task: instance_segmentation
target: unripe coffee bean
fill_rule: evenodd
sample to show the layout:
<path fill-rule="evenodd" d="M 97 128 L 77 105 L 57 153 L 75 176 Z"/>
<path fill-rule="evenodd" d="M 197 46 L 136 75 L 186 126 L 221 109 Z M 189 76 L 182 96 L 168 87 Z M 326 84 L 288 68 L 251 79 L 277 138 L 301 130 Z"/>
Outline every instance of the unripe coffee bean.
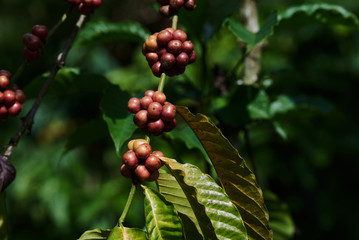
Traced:
<path fill-rule="evenodd" d="M 187 39 L 187 35 L 184 31 L 180 30 L 175 30 L 173 33 L 173 39 L 176 40 L 180 40 L 181 42 L 185 42 Z"/>
<path fill-rule="evenodd" d="M 124 163 L 121 167 L 121 173 L 124 177 L 128 178 L 132 178 L 133 174 L 133 173 Z"/>
<path fill-rule="evenodd" d="M 133 146 L 135 141 L 137 140 L 135 139 L 129 141 L 127 146 L 129 150 L 134 150 Z"/>
<path fill-rule="evenodd" d="M 133 97 L 129 100 L 128 105 L 128 111 L 132 113 L 136 113 L 141 110 L 141 106 L 140 99 L 136 98 L 137 97 Z"/>
<path fill-rule="evenodd" d="M 180 10 L 180 9 L 184 4 L 184 0 L 170 0 L 169 5 L 170 10 L 176 12 Z"/>
<path fill-rule="evenodd" d="M 16 90 L 15 91 L 15 95 L 16 101 L 20 102 L 21 104 L 25 102 L 26 100 L 26 96 L 24 92 L 22 90 L 18 89 Z"/>
<path fill-rule="evenodd" d="M 46 26 L 42 25 L 34 25 L 32 28 L 32 34 L 36 35 L 38 37 L 42 40 L 46 39 L 46 38 L 48 34 L 48 30 Z"/>
<path fill-rule="evenodd" d="M 15 103 L 16 99 L 15 92 L 11 90 L 5 90 L 3 93 L 3 103 L 7 106 L 11 106 Z"/>
<path fill-rule="evenodd" d="M 157 53 L 153 52 L 150 52 L 146 54 L 146 59 L 150 66 L 151 66 L 158 61 L 159 58 Z"/>
<path fill-rule="evenodd" d="M 24 45 L 28 48 L 32 50 L 36 50 L 40 48 L 42 44 L 42 43 L 39 37 L 35 35 L 30 33 L 27 33 L 23 36 L 22 40 Z"/>
<path fill-rule="evenodd" d="M 191 54 L 194 48 L 193 43 L 190 41 L 185 41 L 184 43 L 183 41 L 182 48 L 183 52 L 188 53 L 186 54 Z"/>
<path fill-rule="evenodd" d="M 160 118 L 156 120 L 151 120 L 147 123 L 147 127 L 148 131 L 156 136 L 158 136 L 162 134 L 164 127 L 164 123 L 162 119 Z"/>
<path fill-rule="evenodd" d="M 168 132 L 172 131 L 176 126 L 177 121 L 176 120 L 174 117 L 172 120 L 168 121 L 164 121 L 164 127 L 163 131 Z"/>
<path fill-rule="evenodd" d="M 142 109 L 148 109 L 148 107 L 153 101 L 152 97 L 148 96 L 144 96 L 140 101 Z"/>
<path fill-rule="evenodd" d="M 142 128 L 146 127 L 147 121 L 148 119 L 147 114 L 147 110 L 140 110 L 140 111 L 136 113 L 133 119 L 134 123 L 139 127 Z"/>
<path fill-rule="evenodd" d="M 129 169 L 133 169 L 137 167 L 139 163 L 139 161 L 136 154 L 133 150 L 130 150 L 128 151 L 123 155 L 122 160 L 123 158 L 123 162 Z"/>
<path fill-rule="evenodd" d="M 162 71 L 161 66 L 161 62 L 159 61 L 154 64 L 153 65 L 151 69 L 153 74 L 157 77 L 161 77 Z"/>
<path fill-rule="evenodd" d="M 164 105 L 163 104 L 162 113 L 161 111 L 161 116 L 162 120 L 167 121 L 171 121 L 174 117 L 175 119 L 176 113 L 176 108 L 173 104 L 169 103 L 168 103 Z"/>
<path fill-rule="evenodd" d="M 161 91 L 156 91 L 153 96 L 152 98 L 154 102 L 159 102 L 162 106 L 166 101 L 166 95 Z"/>
<path fill-rule="evenodd" d="M 155 171 L 159 169 L 161 166 L 162 168 L 162 163 L 160 159 L 156 156 L 151 154 L 145 161 L 145 164 L 146 168 L 150 170 L 151 171 Z"/>
<path fill-rule="evenodd" d="M 169 41 L 170 42 L 173 38 L 172 33 L 170 31 L 164 30 L 160 32 L 157 37 L 157 42 L 159 47 L 166 47 Z"/>
<path fill-rule="evenodd" d="M 157 38 L 156 36 L 152 35 L 151 36 L 147 38 L 145 42 L 146 48 L 147 50 L 152 51 L 156 51 L 158 49 Z"/>
<path fill-rule="evenodd" d="M 16 116 L 21 112 L 22 108 L 22 107 L 21 103 L 16 101 L 13 105 L 8 108 L 8 114 L 11 116 Z"/>
<path fill-rule="evenodd" d="M 34 50 L 30 49 L 27 47 L 25 47 L 23 51 L 23 55 L 28 62 L 32 62 L 38 59 L 40 55 L 40 51 L 38 50 Z"/>
<path fill-rule="evenodd" d="M 168 43 L 167 47 L 167 51 L 174 54 L 178 54 L 182 52 L 182 42 L 179 40 L 172 40 Z"/>
<path fill-rule="evenodd" d="M 189 55 L 188 57 L 187 53 L 183 52 L 179 54 L 176 58 L 176 66 L 180 68 L 185 68 L 187 65 L 189 61 Z"/>
<path fill-rule="evenodd" d="M 155 92 L 156 91 L 151 90 L 147 90 L 144 94 L 144 96 L 148 96 L 152 98 Z"/>
<path fill-rule="evenodd" d="M 133 144 L 133 150 L 134 150 L 139 146 L 146 143 L 147 145 L 147 141 L 144 139 L 136 139 L 134 143 Z"/>
<path fill-rule="evenodd" d="M 139 165 L 139 167 L 138 165 L 134 172 L 137 178 L 142 181 L 146 181 L 151 176 L 151 172 L 143 165 Z"/>
<path fill-rule="evenodd" d="M 163 108 L 161 104 L 157 102 L 152 102 L 148 107 L 148 114 L 149 118 L 153 119 L 157 119 L 161 116 L 162 108 Z"/>
<path fill-rule="evenodd" d="M 10 81 L 8 77 L 4 75 L 1 75 L 0 78 L 0 89 L 4 89 L 8 88 Z"/>
<path fill-rule="evenodd" d="M 170 53 L 164 53 L 161 57 L 161 65 L 163 69 L 170 69 L 175 65 L 175 61 L 176 59 L 174 55 Z"/>
<path fill-rule="evenodd" d="M 135 152 L 138 159 L 144 159 L 149 158 L 147 157 L 151 154 L 152 150 L 151 146 L 147 143 L 146 143 L 139 145 L 136 149 L 135 147 Z"/>

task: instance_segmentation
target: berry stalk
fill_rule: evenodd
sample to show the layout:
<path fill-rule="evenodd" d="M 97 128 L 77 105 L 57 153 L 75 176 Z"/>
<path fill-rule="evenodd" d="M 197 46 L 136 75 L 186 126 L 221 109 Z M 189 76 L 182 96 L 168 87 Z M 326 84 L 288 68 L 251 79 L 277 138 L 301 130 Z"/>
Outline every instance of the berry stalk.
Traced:
<path fill-rule="evenodd" d="M 137 186 L 137 184 L 132 183 L 131 189 L 125 206 L 123 211 L 118 221 L 118 226 L 121 226 L 125 219 L 130 208 L 134 198 Z"/>

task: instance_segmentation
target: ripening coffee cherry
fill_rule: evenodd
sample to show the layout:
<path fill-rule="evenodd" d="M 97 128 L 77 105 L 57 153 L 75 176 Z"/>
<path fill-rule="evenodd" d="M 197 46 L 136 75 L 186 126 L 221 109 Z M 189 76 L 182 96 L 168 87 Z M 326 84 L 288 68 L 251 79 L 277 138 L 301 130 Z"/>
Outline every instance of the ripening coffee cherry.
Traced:
<path fill-rule="evenodd" d="M 160 14 L 164 16 L 165 17 L 169 17 L 174 13 L 170 10 L 170 6 L 168 5 L 164 5 L 160 7 L 159 10 Z"/>
<path fill-rule="evenodd" d="M 182 52 L 182 42 L 179 40 L 172 40 L 168 43 L 167 47 L 167 51 L 174 54 L 178 54 Z"/>
<path fill-rule="evenodd" d="M 190 41 L 186 41 L 182 43 L 182 48 L 183 52 L 188 53 L 186 54 L 191 54 L 194 48 L 193 43 Z"/>
<path fill-rule="evenodd" d="M 17 89 L 13 92 L 15 92 L 15 95 L 16 101 L 21 103 L 21 104 L 25 102 L 26 101 L 26 97 L 25 93 L 21 90 L 19 89 Z"/>
<path fill-rule="evenodd" d="M 16 99 L 15 92 L 11 90 L 5 90 L 3 93 L 3 103 L 7 106 L 11 106 L 15 103 Z"/>
<path fill-rule="evenodd" d="M 161 166 L 162 168 L 162 163 L 160 159 L 156 156 L 152 154 L 145 160 L 145 164 L 146 168 L 150 170 L 151 171 L 155 171 L 159 169 Z"/>
<path fill-rule="evenodd" d="M 99 8 L 101 6 L 102 2 L 102 0 L 92 0 L 92 7 L 95 8 Z"/>
<path fill-rule="evenodd" d="M 194 0 L 187 0 L 184 6 L 186 10 L 192 11 L 193 10 L 196 8 L 196 1 Z"/>
<path fill-rule="evenodd" d="M 137 140 L 135 139 L 129 141 L 127 146 L 129 150 L 135 150 L 133 148 L 134 142 Z"/>
<path fill-rule="evenodd" d="M 133 169 L 135 168 L 139 165 L 139 161 L 136 154 L 133 150 L 130 150 L 128 151 L 123 155 L 122 160 L 123 158 L 123 162 L 129 169 Z"/>
<path fill-rule="evenodd" d="M 142 128 L 146 127 L 147 121 L 148 119 L 147 114 L 147 110 L 140 110 L 140 111 L 136 113 L 133 119 L 135 124 L 139 127 Z"/>
<path fill-rule="evenodd" d="M 175 119 L 176 113 L 176 108 L 173 104 L 169 103 L 168 103 L 164 105 L 163 104 L 162 113 L 161 111 L 161 116 L 162 120 L 167 121 L 171 121 L 174 117 Z"/>
<path fill-rule="evenodd" d="M 152 35 L 146 39 L 145 44 L 147 50 L 152 51 L 156 51 L 158 49 L 157 38 L 156 36 Z"/>
<path fill-rule="evenodd" d="M 166 95 L 161 91 L 156 91 L 153 96 L 153 98 L 152 96 L 154 102 L 159 102 L 162 106 L 166 101 Z"/>
<path fill-rule="evenodd" d="M 181 42 L 185 42 L 187 39 L 187 35 L 184 31 L 180 30 L 175 30 L 173 33 L 173 39 L 176 40 L 180 40 Z"/>
<path fill-rule="evenodd" d="M 7 110 L 6 106 L 2 105 L 0 105 L 0 118 L 1 120 L 5 120 L 8 116 L 8 108 Z"/>
<path fill-rule="evenodd" d="M 1 75 L 0 78 L 0 89 L 6 89 L 9 85 L 10 81 L 8 77 L 4 75 Z"/>
<path fill-rule="evenodd" d="M 184 0 L 170 0 L 169 5 L 170 10 L 176 12 L 180 10 L 180 9 L 184 4 Z"/>
<path fill-rule="evenodd" d="M 151 172 L 144 166 L 146 165 L 141 165 L 137 166 L 137 167 L 134 172 L 137 178 L 142 181 L 146 181 L 151 176 Z"/>
<path fill-rule="evenodd" d="M 176 66 L 179 68 L 185 68 L 187 65 L 189 61 L 189 57 L 187 53 L 183 52 L 179 54 L 176 58 Z"/>
<path fill-rule="evenodd" d="M 174 117 L 173 119 L 172 119 L 169 121 L 164 121 L 164 127 L 163 131 L 168 132 L 172 131 L 176 126 L 177 121 L 176 120 Z"/>
<path fill-rule="evenodd" d="M 161 66 L 161 62 L 159 61 L 154 64 L 153 65 L 151 69 L 153 74 L 157 77 L 161 77 L 162 71 Z"/>
<path fill-rule="evenodd" d="M 38 37 L 42 40 L 45 40 L 48 34 L 48 30 L 46 26 L 42 25 L 34 25 L 32 28 L 32 34 L 37 36 Z"/>
<path fill-rule="evenodd" d="M 10 81 L 12 77 L 12 75 L 9 71 L 5 70 L 0 70 L 0 76 L 6 76 Z"/>
<path fill-rule="evenodd" d="M 143 96 L 145 97 L 141 98 L 140 102 L 141 104 L 141 108 L 144 109 L 148 109 L 148 107 L 153 101 L 152 97 L 148 96 Z"/>
<path fill-rule="evenodd" d="M 15 101 L 15 103 L 11 106 L 8 108 L 8 114 L 11 116 L 16 116 L 21 112 L 22 108 L 22 106 L 20 102 Z"/>
<path fill-rule="evenodd" d="M 148 107 L 147 112 L 148 110 L 148 117 L 152 119 L 158 119 L 161 115 L 162 109 L 162 107 L 163 109 L 162 104 L 161 104 L 157 102 L 152 102 Z"/>
<path fill-rule="evenodd" d="M 144 96 L 148 96 L 152 98 L 155 92 L 156 91 L 151 90 L 147 90 L 144 94 Z"/>
<path fill-rule="evenodd" d="M 173 37 L 171 32 L 167 30 L 164 30 L 160 32 L 157 37 L 157 42 L 159 47 L 166 47 L 169 41 L 170 42 L 173 38 Z"/>
<path fill-rule="evenodd" d="M 150 52 L 146 54 L 146 59 L 150 66 L 151 66 L 158 61 L 159 58 L 157 53 L 153 52 Z"/>
<path fill-rule="evenodd" d="M 151 120 L 147 123 L 147 127 L 148 131 L 156 136 L 157 136 L 161 135 L 164 129 L 164 123 L 162 119 L 160 118 L 156 120 Z"/>
<path fill-rule="evenodd" d="M 160 61 L 161 63 L 162 68 L 166 70 L 169 69 L 170 69 L 175 65 L 175 61 L 176 59 L 174 55 L 170 53 L 164 53 L 161 57 Z"/>
<path fill-rule="evenodd" d="M 132 170 L 130 170 L 124 163 L 121 167 L 121 173 L 124 177 L 128 178 L 132 178 L 133 174 Z"/>
<path fill-rule="evenodd" d="M 32 62 L 38 59 L 40 55 L 40 51 L 38 50 L 34 50 L 30 49 L 27 47 L 25 47 L 23 51 L 23 55 L 28 62 Z"/>
<path fill-rule="evenodd" d="M 136 98 L 137 97 L 134 97 L 130 98 L 130 99 L 128 103 L 128 111 L 132 113 L 136 113 L 141 110 L 141 108 L 140 99 Z"/>
<path fill-rule="evenodd" d="M 144 139 L 136 139 L 133 144 L 133 150 L 135 151 L 136 148 L 141 145 L 146 143 L 148 142 Z"/>
<path fill-rule="evenodd" d="M 35 35 L 30 33 L 25 33 L 22 39 L 24 45 L 28 48 L 33 50 L 37 50 L 41 47 L 42 43 L 40 38 L 39 37 Z"/>
<path fill-rule="evenodd" d="M 149 158 L 147 157 L 151 154 L 152 150 L 151 146 L 147 143 L 144 143 L 140 145 L 134 150 L 138 159 L 144 159 Z"/>
<path fill-rule="evenodd" d="M 151 174 L 147 179 L 147 181 L 154 181 L 158 179 L 159 175 L 159 171 L 158 170 L 156 171 L 151 172 Z"/>

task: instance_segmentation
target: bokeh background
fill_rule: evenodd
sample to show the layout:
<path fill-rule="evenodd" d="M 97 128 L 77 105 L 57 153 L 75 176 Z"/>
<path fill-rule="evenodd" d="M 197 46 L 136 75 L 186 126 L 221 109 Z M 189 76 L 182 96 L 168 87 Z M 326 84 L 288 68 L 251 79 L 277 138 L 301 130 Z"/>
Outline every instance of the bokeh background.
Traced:
<path fill-rule="evenodd" d="M 260 184 L 269 199 L 281 199 L 280 208 L 285 209 L 283 229 L 288 230 L 293 237 L 275 235 L 275 239 L 359 239 L 359 231 L 355 220 L 359 213 L 357 204 L 358 176 L 359 111 L 357 106 L 359 83 L 359 30 L 350 26 L 332 24 L 289 22 L 276 26 L 263 51 L 260 80 L 270 100 L 274 100 L 285 95 L 293 104 L 290 110 L 276 115 L 271 119 L 242 121 L 242 109 L 247 106 L 242 94 L 249 94 L 245 87 L 238 84 L 241 68 L 229 77 L 230 68 L 241 56 L 241 50 L 233 35 L 212 18 L 204 20 L 199 9 L 192 13 L 193 24 L 204 30 L 196 34 L 190 24 L 184 22 L 183 29 L 187 29 L 196 45 L 200 58 L 190 69 L 188 75 L 171 79 L 165 88 L 173 102 L 190 106 L 191 110 L 207 114 L 217 123 L 245 159 L 255 159 Z M 76 239 L 86 230 L 98 227 L 112 228 L 121 214 L 131 183 L 120 175 L 121 161 L 118 157 L 99 108 L 105 89 L 80 90 L 50 95 L 43 102 L 36 116 L 31 136 L 24 136 L 10 159 L 17 170 L 17 178 L 7 190 L 7 201 L 10 239 Z M 65 66 L 76 68 L 90 75 L 88 79 L 82 77 L 81 83 L 84 88 L 93 81 L 115 84 L 130 95 L 140 94 L 150 88 L 155 89 L 158 79 L 152 76 L 140 51 L 142 43 L 134 41 L 121 41 L 117 40 L 85 46 L 75 45 Z M 23 61 L 21 39 L 24 33 L 29 32 L 34 24 L 42 24 L 51 27 L 59 20 L 68 7 L 65 1 L 39 1 L 2 0 L 0 11 L 0 68 L 14 72 Z M 102 7 L 88 19 L 89 22 L 104 21 L 115 23 L 126 21 L 138 22 L 148 32 L 156 32 L 170 25 L 169 21 L 160 16 L 156 11 L 155 1 L 147 0 L 120 1 L 116 0 L 105 0 Z M 70 18 L 56 33 L 46 47 L 46 54 L 26 68 L 18 83 L 21 88 L 28 89 L 29 99 L 24 105 L 23 115 L 31 107 L 34 95 L 29 87 L 34 79 L 50 69 L 56 56 L 69 35 L 77 14 L 73 14 Z M 211 171 L 200 149 L 191 149 L 181 139 L 165 136 L 154 141 L 155 148 L 161 150 L 168 156 L 200 166 L 203 171 Z M 274 0 L 270 1 L 258 0 L 258 11 L 261 24 L 274 9 L 280 13 L 291 6 L 307 3 L 321 3 L 325 1 Z M 131 227 L 144 228 L 143 195 L 138 192 L 125 224 Z M 5 146 L 22 123 L 19 117 L 0 122 L 0 147 Z M 197 0 L 202 4 L 212 2 L 207 7 L 213 12 L 227 10 L 228 14 L 239 14 L 235 7 L 230 11 L 225 7 L 235 1 L 205 1 Z M 81 136 L 90 140 L 76 148 L 69 147 L 69 139 L 75 131 L 92 123 Z M 359 2 L 355 0 L 332 0 L 325 3 L 339 4 L 354 14 L 359 15 Z M 224 77 L 221 88 L 214 84 L 220 76 Z M 212 39 L 205 41 L 202 37 L 213 33 Z M 134 137 L 141 137 L 141 131 L 136 131 Z M 223 8 L 216 9 L 220 4 Z"/>

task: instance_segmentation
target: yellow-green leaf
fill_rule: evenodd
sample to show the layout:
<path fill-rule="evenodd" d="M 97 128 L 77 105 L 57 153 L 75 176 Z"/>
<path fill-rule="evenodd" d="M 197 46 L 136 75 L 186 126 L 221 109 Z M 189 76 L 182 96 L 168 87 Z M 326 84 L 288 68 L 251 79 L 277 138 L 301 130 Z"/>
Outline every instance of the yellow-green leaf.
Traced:
<path fill-rule="evenodd" d="M 112 229 L 110 234 L 107 239 L 108 240 L 147 240 L 146 233 L 144 230 L 136 228 L 128 228 L 121 225 L 122 226 L 117 226 Z"/>
<path fill-rule="evenodd" d="M 102 240 L 107 239 L 111 231 L 112 230 L 104 230 L 99 228 L 95 228 L 97 229 L 89 230 L 84 232 L 79 239 L 80 240 Z"/>
<path fill-rule="evenodd" d="M 227 194 L 237 207 L 243 219 L 250 239 L 263 240 L 272 239 L 273 235 L 269 225 L 269 218 L 267 210 L 264 204 L 263 194 L 256 181 L 255 176 L 247 166 L 244 160 L 237 151 L 223 135 L 220 130 L 205 115 L 201 114 L 194 115 L 185 107 L 177 106 L 177 111 L 192 129 L 202 144 L 212 162 L 221 183 Z"/>

